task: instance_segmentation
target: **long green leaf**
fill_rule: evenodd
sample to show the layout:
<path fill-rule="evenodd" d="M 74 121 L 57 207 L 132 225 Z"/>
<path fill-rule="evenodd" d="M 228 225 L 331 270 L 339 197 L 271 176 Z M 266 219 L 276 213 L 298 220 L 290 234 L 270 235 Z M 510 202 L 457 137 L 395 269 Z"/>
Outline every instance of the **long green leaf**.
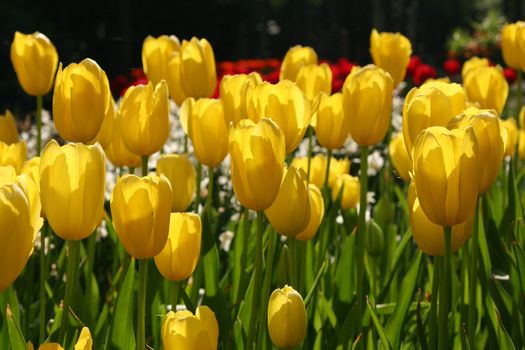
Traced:
<path fill-rule="evenodd" d="M 374 325 L 378 333 L 381 340 L 381 344 L 384 349 L 388 350 L 392 349 L 392 346 L 388 336 L 385 330 L 381 324 L 373 307 L 370 302 L 368 298 L 367 299 L 367 306 L 371 316 Z"/>
<path fill-rule="evenodd" d="M 13 350 L 25 350 L 27 346 L 23 335 L 18 324 L 14 318 L 9 306 L 9 304 L 6 309 L 6 315 L 9 337 L 11 346 Z"/>
<path fill-rule="evenodd" d="M 134 324 L 133 313 L 135 303 L 134 292 L 135 268 L 135 259 L 131 259 L 125 276 L 119 291 L 115 308 L 112 315 L 113 320 L 112 322 L 110 340 L 111 345 L 110 348 L 122 350 L 133 349 L 136 347 L 133 325 Z"/>

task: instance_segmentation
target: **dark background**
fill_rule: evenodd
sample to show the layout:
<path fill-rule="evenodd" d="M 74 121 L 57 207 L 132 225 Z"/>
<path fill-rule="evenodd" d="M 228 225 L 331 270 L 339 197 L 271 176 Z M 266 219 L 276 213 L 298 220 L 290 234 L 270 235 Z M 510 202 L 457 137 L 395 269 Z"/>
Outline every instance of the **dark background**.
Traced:
<path fill-rule="evenodd" d="M 78 2 L 65 0 L 47 1 L 3 0 L 0 6 L 0 66 L 3 73 L 0 82 L 0 114 L 6 107 L 19 114 L 33 108 L 34 100 L 24 94 L 19 86 L 9 58 L 10 44 L 16 30 L 26 33 L 39 31 L 47 35 L 57 48 L 59 59 L 66 65 L 90 56 L 107 72 L 109 80 L 119 74 L 127 74 L 132 68 L 141 66 L 141 43 L 147 35 L 175 34 L 182 40 L 194 36 L 207 38 L 213 46 L 217 61 L 247 58 L 282 58 L 291 45 L 300 44 L 313 46 L 320 58 L 335 59 L 342 57 L 361 63 L 370 62 L 369 49 L 369 38 L 372 27 L 382 31 L 399 31 L 411 39 L 414 54 L 420 55 L 425 61 L 438 67 L 447 55 L 445 43 L 454 28 L 460 26 L 468 27 L 470 23 L 483 17 L 489 9 L 500 11 L 510 22 L 525 18 L 525 0 L 487 0 L 483 1 L 465 0 L 323 0 L 218 0 L 158 1 L 91 0 Z M 50 108 L 50 96 L 46 96 L 46 107 Z"/>

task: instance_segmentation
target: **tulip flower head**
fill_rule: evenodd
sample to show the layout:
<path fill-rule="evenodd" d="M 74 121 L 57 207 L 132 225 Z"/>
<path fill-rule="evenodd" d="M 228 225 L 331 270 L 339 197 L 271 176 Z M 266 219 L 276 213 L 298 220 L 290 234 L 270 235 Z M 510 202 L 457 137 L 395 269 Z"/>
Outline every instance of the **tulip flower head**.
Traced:
<path fill-rule="evenodd" d="M 227 121 L 236 124 L 242 119 L 248 118 L 246 105 L 247 93 L 248 88 L 262 83 L 262 79 L 258 72 L 254 72 L 247 75 L 245 74 L 227 75 L 222 78 L 220 85 L 220 95 L 223 105 L 224 111 L 224 115 Z"/>
<path fill-rule="evenodd" d="M 291 349 L 300 345 L 306 335 L 307 327 L 307 316 L 303 299 L 299 293 L 291 287 L 287 285 L 283 288 L 274 290 L 270 297 L 268 305 L 268 332 L 273 343 L 278 347 L 284 349 Z"/>
<path fill-rule="evenodd" d="M 508 66 L 514 69 L 520 69 L 519 43 L 517 41 L 517 33 L 519 28 L 525 26 L 525 22 L 517 22 L 513 23 L 508 23 L 503 26 L 501 33 L 501 45 L 503 58 L 507 66 Z"/>
<path fill-rule="evenodd" d="M 390 158 L 394 167 L 401 178 L 406 182 L 410 182 L 410 176 L 409 174 L 412 170 L 412 161 L 407 151 L 404 141 L 402 133 L 397 133 L 391 140 L 389 146 L 389 152 Z"/>
<path fill-rule="evenodd" d="M 490 65 L 490 61 L 486 58 L 482 58 L 475 56 L 464 62 L 461 73 L 463 83 L 466 79 L 466 76 L 471 72 L 478 68 L 487 67 L 491 66 Z"/>
<path fill-rule="evenodd" d="M 354 177 L 349 174 L 343 174 L 337 178 L 334 184 L 332 191 L 332 199 L 335 203 L 342 190 L 341 201 L 341 208 L 346 210 L 355 208 L 359 202 L 360 188 L 360 183 L 358 178 Z"/>
<path fill-rule="evenodd" d="M 213 350 L 217 349 L 218 343 L 219 327 L 214 313 L 208 306 L 198 306 L 194 315 L 188 310 L 174 312 L 170 311 L 164 318 L 162 328 L 162 342 L 164 350 L 191 350 L 195 349 L 204 350 Z"/>
<path fill-rule="evenodd" d="M 505 147 L 504 156 L 513 157 L 516 149 L 516 145 L 518 141 L 519 133 L 516 121 L 517 120 L 511 117 L 501 122 L 502 127 L 501 132 Z"/>
<path fill-rule="evenodd" d="M 300 68 L 307 65 L 312 64 L 317 65 L 318 59 L 316 52 L 310 47 L 304 47 L 300 45 L 296 45 L 288 50 L 282 62 L 280 70 L 280 80 L 286 80 L 296 81 Z"/>
<path fill-rule="evenodd" d="M 170 182 L 172 190 L 172 212 L 182 212 L 186 210 L 193 200 L 195 194 L 196 180 L 196 172 L 193 164 L 186 155 L 171 154 L 167 155 L 165 154 L 160 157 L 157 163 L 157 173 L 160 177 L 161 174 L 165 175 Z"/>
<path fill-rule="evenodd" d="M 324 201 L 321 192 L 317 186 L 313 184 L 308 184 L 308 196 L 310 204 L 310 218 L 308 223 L 305 229 L 295 236 L 296 239 L 304 241 L 309 240 L 313 238 L 317 232 L 323 219 L 324 215 Z"/>
<path fill-rule="evenodd" d="M 380 33 L 375 29 L 373 28 L 370 39 L 370 51 L 374 64 L 388 72 L 392 76 L 395 88 L 404 79 L 412 51 L 411 43 L 406 37 L 399 33 L 392 33 L 384 32 Z"/>
<path fill-rule="evenodd" d="M 4 115 L 0 115 L 0 141 L 9 145 L 10 144 L 17 143 L 19 139 L 15 120 L 13 116 L 8 109 Z"/>
<path fill-rule="evenodd" d="M 332 150 L 341 148 L 347 139 L 351 125 L 350 124 L 350 118 L 349 114 L 345 114 L 343 108 L 343 93 L 337 93 L 331 96 L 321 92 L 318 97 L 318 106 L 317 110 L 314 114 L 315 124 L 315 130 L 317 139 L 320 145 L 328 149 Z"/>
<path fill-rule="evenodd" d="M 167 80 L 168 74 L 168 64 L 172 57 L 172 55 L 180 50 L 180 43 L 177 37 L 173 35 L 162 35 L 157 38 L 148 35 L 143 42 L 142 51 L 142 63 L 144 72 L 148 78 L 154 85 L 158 84 L 161 80 Z"/>
<path fill-rule="evenodd" d="M 307 99 L 311 104 L 320 92 L 330 95 L 332 84 L 332 72 L 328 64 L 324 63 L 319 65 L 314 64 L 302 66 L 299 70 L 296 79 L 297 86 L 299 87 Z"/>
<path fill-rule="evenodd" d="M 464 78 L 464 85 L 467 96 L 470 101 L 476 102 L 484 109 L 495 109 L 501 115 L 508 96 L 509 88 L 508 82 L 506 80 L 501 67 L 499 66 L 495 66 L 493 67 L 481 67 L 472 69 Z"/>
<path fill-rule="evenodd" d="M 14 167 L 18 174 L 21 170 L 22 165 L 27 157 L 27 149 L 25 141 L 20 141 L 16 143 L 8 144 L 0 141 L 0 166 L 10 165 Z"/>

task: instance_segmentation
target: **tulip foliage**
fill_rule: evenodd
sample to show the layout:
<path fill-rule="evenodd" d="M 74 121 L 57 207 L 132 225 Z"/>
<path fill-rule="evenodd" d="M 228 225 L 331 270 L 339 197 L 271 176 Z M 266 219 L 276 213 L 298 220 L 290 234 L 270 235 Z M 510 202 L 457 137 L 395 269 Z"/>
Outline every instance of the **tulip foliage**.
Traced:
<path fill-rule="evenodd" d="M 412 44 L 400 33 L 380 33 L 374 29 L 370 38 L 370 62 L 348 69 L 343 80 L 309 47 L 297 45 L 288 49 L 272 82 L 257 71 L 225 76 L 218 81 L 213 46 L 207 39 L 180 40 L 175 35 L 148 36 L 143 42 L 142 61 L 146 82 L 129 87 L 119 100 L 112 99 L 103 63 L 89 59 L 63 66 L 50 39 L 41 33 L 15 34 L 11 47 L 12 67 L 24 92 L 37 98 L 36 124 L 28 131 L 17 131 L 17 116 L 6 110 L 0 117 L 0 349 L 9 349 L 309 349 L 450 349 L 521 349 L 525 347 L 525 113 L 519 86 L 509 86 L 501 67 L 484 58 L 472 57 L 456 70 L 456 81 L 428 80 L 409 87 Z M 502 27 L 502 58 L 507 65 L 520 71 L 525 61 L 525 24 L 519 22 Z M 50 127 L 57 131 L 56 137 L 41 134 Z M 43 96 L 50 93 L 52 104 L 44 107 Z M 47 106 L 53 119 L 40 118 Z"/>

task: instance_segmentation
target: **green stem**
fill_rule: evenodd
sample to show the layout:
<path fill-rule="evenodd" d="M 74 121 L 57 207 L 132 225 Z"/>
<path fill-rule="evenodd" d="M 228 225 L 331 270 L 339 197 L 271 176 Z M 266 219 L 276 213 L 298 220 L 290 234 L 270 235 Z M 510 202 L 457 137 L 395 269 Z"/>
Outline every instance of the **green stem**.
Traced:
<path fill-rule="evenodd" d="M 46 315 L 46 308 L 45 287 L 47 276 L 47 268 L 45 252 L 45 240 L 47 225 L 47 220 L 44 220 L 44 224 L 40 232 L 40 243 L 41 247 L 40 252 L 40 278 L 39 301 L 39 343 L 42 344 L 44 343 L 46 337 L 45 333 Z"/>
<path fill-rule="evenodd" d="M 258 308 L 260 301 L 260 297 L 262 266 L 262 241 L 264 218 L 264 211 L 257 211 L 257 223 L 256 246 L 255 266 L 253 274 L 253 280 L 254 278 L 251 311 L 248 335 L 246 349 L 252 349 L 254 344 L 254 337 L 257 332 L 257 322 Z"/>
<path fill-rule="evenodd" d="M 358 327 L 358 334 L 360 331 L 361 327 L 364 299 L 364 275 L 365 271 L 364 260 L 365 243 L 364 238 L 366 231 L 366 216 L 368 180 L 368 146 L 361 146 L 360 181 L 360 205 L 358 223 L 357 252 L 357 287 Z"/>
<path fill-rule="evenodd" d="M 140 259 L 139 262 L 138 301 L 137 324 L 137 349 L 141 350 L 146 348 L 145 337 L 145 318 L 146 310 L 145 312 L 146 304 L 147 275 L 148 263 L 148 259 Z"/>
<path fill-rule="evenodd" d="M 208 171 L 208 180 L 209 178 L 208 185 L 208 191 L 206 201 L 206 212 L 209 216 L 210 215 L 210 211 L 212 204 L 213 195 L 214 175 L 214 168 L 209 166 Z M 208 218 L 211 220 L 211 217 Z"/>
<path fill-rule="evenodd" d="M 312 141 L 313 129 L 310 125 L 308 133 L 308 152 L 307 171 L 307 180 L 309 184 L 310 178 L 311 165 L 312 151 L 312 147 L 313 149 Z"/>
<path fill-rule="evenodd" d="M 442 279 L 440 282 L 440 290 L 439 295 L 440 299 L 439 310 L 438 350 L 444 350 L 448 348 L 449 341 L 448 340 L 448 317 L 450 306 L 450 293 L 451 271 L 451 260 L 452 256 L 451 251 L 451 227 L 449 226 L 444 227 L 445 248 L 444 265 L 443 263 Z"/>
<path fill-rule="evenodd" d="M 75 241 L 71 240 L 67 242 L 68 254 L 66 282 L 66 287 L 64 300 L 63 309 L 60 332 L 59 333 L 59 343 L 63 344 L 65 334 L 67 330 L 68 325 L 69 311 L 71 304 L 73 295 L 76 295 L 76 291 L 78 284 L 79 258 L 79 254 L 81 241 Z"/>
<path fill-rule="evenodd" d="M 436 336 L 437 326 L 436 328 L 437 320 L 437 304 L 439 292 L 439 286 L 443 261 L 443 257 L 436 256 L 434 259 L 434 267 L 432 283 L 432 289 L 430 309 L 429 324 L 430 331 L 429 340 L 429 349 L 434 350 L 436 347 Z"/>
<path fill-rule="evenodd" d="M 324 182 L 323 187 L 323 191 L 325 204 L 325 208 L 329 207 L 328 206 L 329 200 L 329 194 L 328 196 L 329 190 L 329 177 L 330 167 L 332 155 L 332 150 L 328 149 L 327 150 L 327 158 L 326 165 Z"/>
<path fill-rule="evenodd" d="M 42 117 L 41 119 L 42 114 L 43 100 L 43 96 L 37 96 L 36 98 L 37 102 L 36 113 L 37 135 L 36 145 L 37 155 L 40 156 L 42 148 Z"/>
<path fill-rule="evenodd" d="M 96 245 L 97 228 L 92 233 L 88 238 L 87 257 L 87 263 L 86 286 L 86 295 L 91 295 L 93 275 L 94 261 Z"/>
<path fill-rule="evenodd" d="M 172 311 L 175 312 L 177 311 L 176 308 L 178 304 L 179 290 L 179 282 L 177 281 L 173 281 L 171 284 L 172 289 L 171 290 L 171 299 Z"/>
<path fill-rule="evenodd" d="M 475 214 L 475 218 L 473 234 L 471 246 L 469 269 L 469 296 L 468 317 L 467 330 L 469 345 L 471 349 L 475 349 L 476 309 L 476 297 L 478 257 L 478 247 L 479 233 L 482 217 L 482 198 L 478 197 L 478 209 Z"/>
<path fill-rule="evenodd" d="M 298 288 L 297 277 L 297 268 L 296 264 L 297 252 L 296 246 L 297 242 L 294 238 L 290 238 L 287 240 L 289 244 L 289 254 L 288 258 L 289 264 L 289 282 L 292 287 L 297 290 L 300 288 Z"/>
<path fill-rule="evenodd" d="M 200 185 L 202 174 L 202 166 L 199 161 L 198 163 L 197 161 L 196 174 L 196 191 L 194 205 L 194 213 L 198 213 L 200 202 Z"/>
<path fill-rule="evenodd" d="M 142 166 L 142 176 L 147 176 L 148 174 L 148 156 L 141 156 Z"/>
<path fill-rule="evenodd" d="M 133 167 L 129 167 L 128 170 L 129 175 L 130 174 L 134 174 L 135 170 L 135 168 Z"/>
<path fill-rule="evenodd" d="M 183 146 L 183 153 L 186 154 L 188 153 L 188 137 L 185 133 L 184 137 Z"/>

